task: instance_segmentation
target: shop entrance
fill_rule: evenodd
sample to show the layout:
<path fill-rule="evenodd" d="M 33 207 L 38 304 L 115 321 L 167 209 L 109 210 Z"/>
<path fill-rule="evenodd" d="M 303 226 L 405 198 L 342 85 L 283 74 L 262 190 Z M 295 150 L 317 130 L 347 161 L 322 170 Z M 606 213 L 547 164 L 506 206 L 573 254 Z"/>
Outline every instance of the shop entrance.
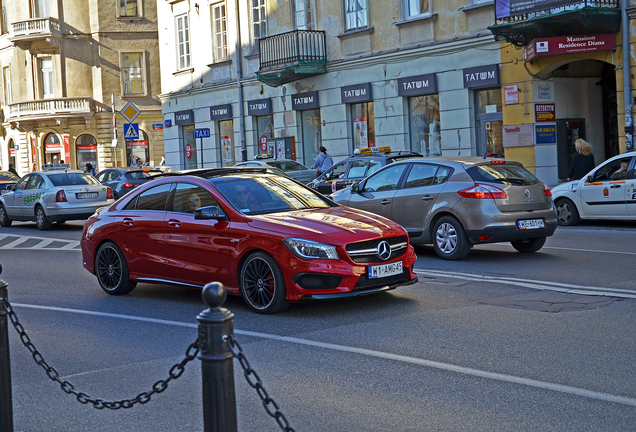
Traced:
<path fill-rule="evenodd" d="M 566 180 L 571 159 L 576 150 L 575 147 L 575 141 L 580 138 L 582 139 L 586 139 L 585 127 L 585 119 L 558 119 L 556 124 L 557 132 L 558 177 Z"/>

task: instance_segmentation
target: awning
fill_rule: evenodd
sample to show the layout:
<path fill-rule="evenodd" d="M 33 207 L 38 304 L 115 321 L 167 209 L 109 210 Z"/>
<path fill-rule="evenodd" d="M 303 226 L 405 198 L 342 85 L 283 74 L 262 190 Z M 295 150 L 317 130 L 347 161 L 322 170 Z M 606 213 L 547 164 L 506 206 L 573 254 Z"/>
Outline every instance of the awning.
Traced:
<path fill-rule="evenodd" d="M 316 62 L 301 62 L 286 66 L 281 69 L 270 71 L 260 71 L 256 72 L 257 78 L 259 81 L 270 86 L 275 87 L 279 86 L 283 84 L 326 73 L 326 60 Z"/>

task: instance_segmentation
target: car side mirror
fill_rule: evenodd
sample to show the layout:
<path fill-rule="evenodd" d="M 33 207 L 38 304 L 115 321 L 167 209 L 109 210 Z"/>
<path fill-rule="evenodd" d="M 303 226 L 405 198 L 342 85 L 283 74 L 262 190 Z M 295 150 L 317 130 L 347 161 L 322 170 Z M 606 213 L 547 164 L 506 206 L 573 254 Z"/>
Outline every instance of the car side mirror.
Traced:
<path fill-rule="evenodd" d="M 355 193 L 359 193 L 360 191 L 360 183 L 358 182 L 356 183 L 354 183 L 351 187 L 351 191 Z"/>
<path fill-rule="evenodd" d="M 10 184 L 6 186 L 5 189 L 7 192 L 12 191 L 14 191 L 15 187 L 15 185 L 14 184 Z"/>
<path fill-rule="evenodd" d="M 218 221 L 226 221 L 227 217 L 223 211 L 219 206 L 206 206 L 195 209 L 195 220 L 209 220 L 214 219 Z"/>
<path fill-rule="evenodd" d="M 589 183 L 593 182 L 593 177 L 594 176 L 591 175 L 587 176 L 587 182 L 591 182 Z"/>

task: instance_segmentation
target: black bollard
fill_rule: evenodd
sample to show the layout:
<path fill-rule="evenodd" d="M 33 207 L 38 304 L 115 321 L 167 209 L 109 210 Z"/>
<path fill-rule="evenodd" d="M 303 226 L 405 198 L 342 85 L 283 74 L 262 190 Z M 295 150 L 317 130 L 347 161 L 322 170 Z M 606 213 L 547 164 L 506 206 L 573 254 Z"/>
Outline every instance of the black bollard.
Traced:
<path fill-rule="evenodd" d="M 8 315 L 3 305 L 0 304 L 0 432 L 13 432 L 13 426 L 12 399 L 11 378 L 10 355 L 8 333 Z M 7 299 L 7 290 L 8 284 L 4 281 L 0 279 L 0 299 Z M 0 274 L 2 270 L 0 265 Z"/>
<path fill-rule="evenodd" d="M 202 387 L 204 426 L 204 432 L 237 432 L 237 418 L 233 363 L 233 356 L 226 341 L 223 340 L 224 336 L 233 336 L 233 313 L 221 306 L 226 299 L 226 292 L 223 284 L 215 282 L 206 284 L 203 289 L 202 296 L 204 302 L 209 308 L 197 316 L 199 336 L 198 341 L 200 351 L 198 357 L 202 363 Z"/>

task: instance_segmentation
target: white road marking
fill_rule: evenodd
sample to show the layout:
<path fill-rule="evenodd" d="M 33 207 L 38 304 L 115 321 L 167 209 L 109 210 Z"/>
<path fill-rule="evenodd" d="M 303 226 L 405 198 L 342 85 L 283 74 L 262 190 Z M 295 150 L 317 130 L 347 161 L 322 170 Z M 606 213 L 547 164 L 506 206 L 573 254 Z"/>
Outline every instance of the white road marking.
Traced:
<path fill-rule="evenodd" d="M 8 244 L 4 246 L 4 248 L 11 249 L 29 240 L 29 238 L 27 237 L 19 237 L 19 238 Z"/>
<path fill-rule="evenodd" d="M 17 239 L 3 246 L 0 246 L 0 249 L 29 250 L 79 250 L 80 242 L 76 240 L 56 239 L 45 237 L 24 236 L 20 236 L 8 234 L 9 235 L 0 235 L 0 240 L 7 238 L 17 237 Z M 24 243 L 29 240 L 38 240 L 38 243 L 28 247 L 19 247 L 20 244 Z M 66 243 L 59 247 L 49 248 L 47 246 L 54 242 Z"/>
<path fill-rule="evenodd" d="M 414 357 L 355 347 L 321 342 L 298 338 L 250 331 L 234 330 L 236 334 L 297 344 L 356 354 L 417 365 L 472 376 L 516 384 L 578 396 L 601 401 L 614 403 L 636 407 L 636 398 L 633 398 L 548 382 L 492 372 Z M 72 313 L 121 319 L 190 328 L 198 328 L 198 324 L 134 316 L 46 306 L 22 304 L 12 304 L 12 306 L 43 310 Z"/>
<path fill-rule="evenodd" d="M 595 295 L 609 296 L 625 298 L 636 298 L 636 286 L 633 290 L 625 289 L 578 285 L 555 282 L 534 280 L 500 276 L 494 276 L 465 273 L 454 273 L 446 271 L 426 270 L 415 269 L 415 272 L 420 275 L 443 278 L 449 278 L 490 283 L 505 284 L 511 284 L 528 288 L 576 294 Z"/>
<path fill-rule="evenodd" d="M 545 246 L 540 250 L 549 249 L 571 251 L 583 252 L 594 253 L 617 254 L 632 255 L 636 255 L 636 252 L 613 251 L 609 250 L 586 249 L 580 248 L 561 247 L 551 246 Z M 505 243 L 489 243 L 491 244 L 486 244 L 476 245 L 480 248 L 486 248 L 495 249 L 503 247 L 509 249 L 513 249 L 512 245 Z"/>

